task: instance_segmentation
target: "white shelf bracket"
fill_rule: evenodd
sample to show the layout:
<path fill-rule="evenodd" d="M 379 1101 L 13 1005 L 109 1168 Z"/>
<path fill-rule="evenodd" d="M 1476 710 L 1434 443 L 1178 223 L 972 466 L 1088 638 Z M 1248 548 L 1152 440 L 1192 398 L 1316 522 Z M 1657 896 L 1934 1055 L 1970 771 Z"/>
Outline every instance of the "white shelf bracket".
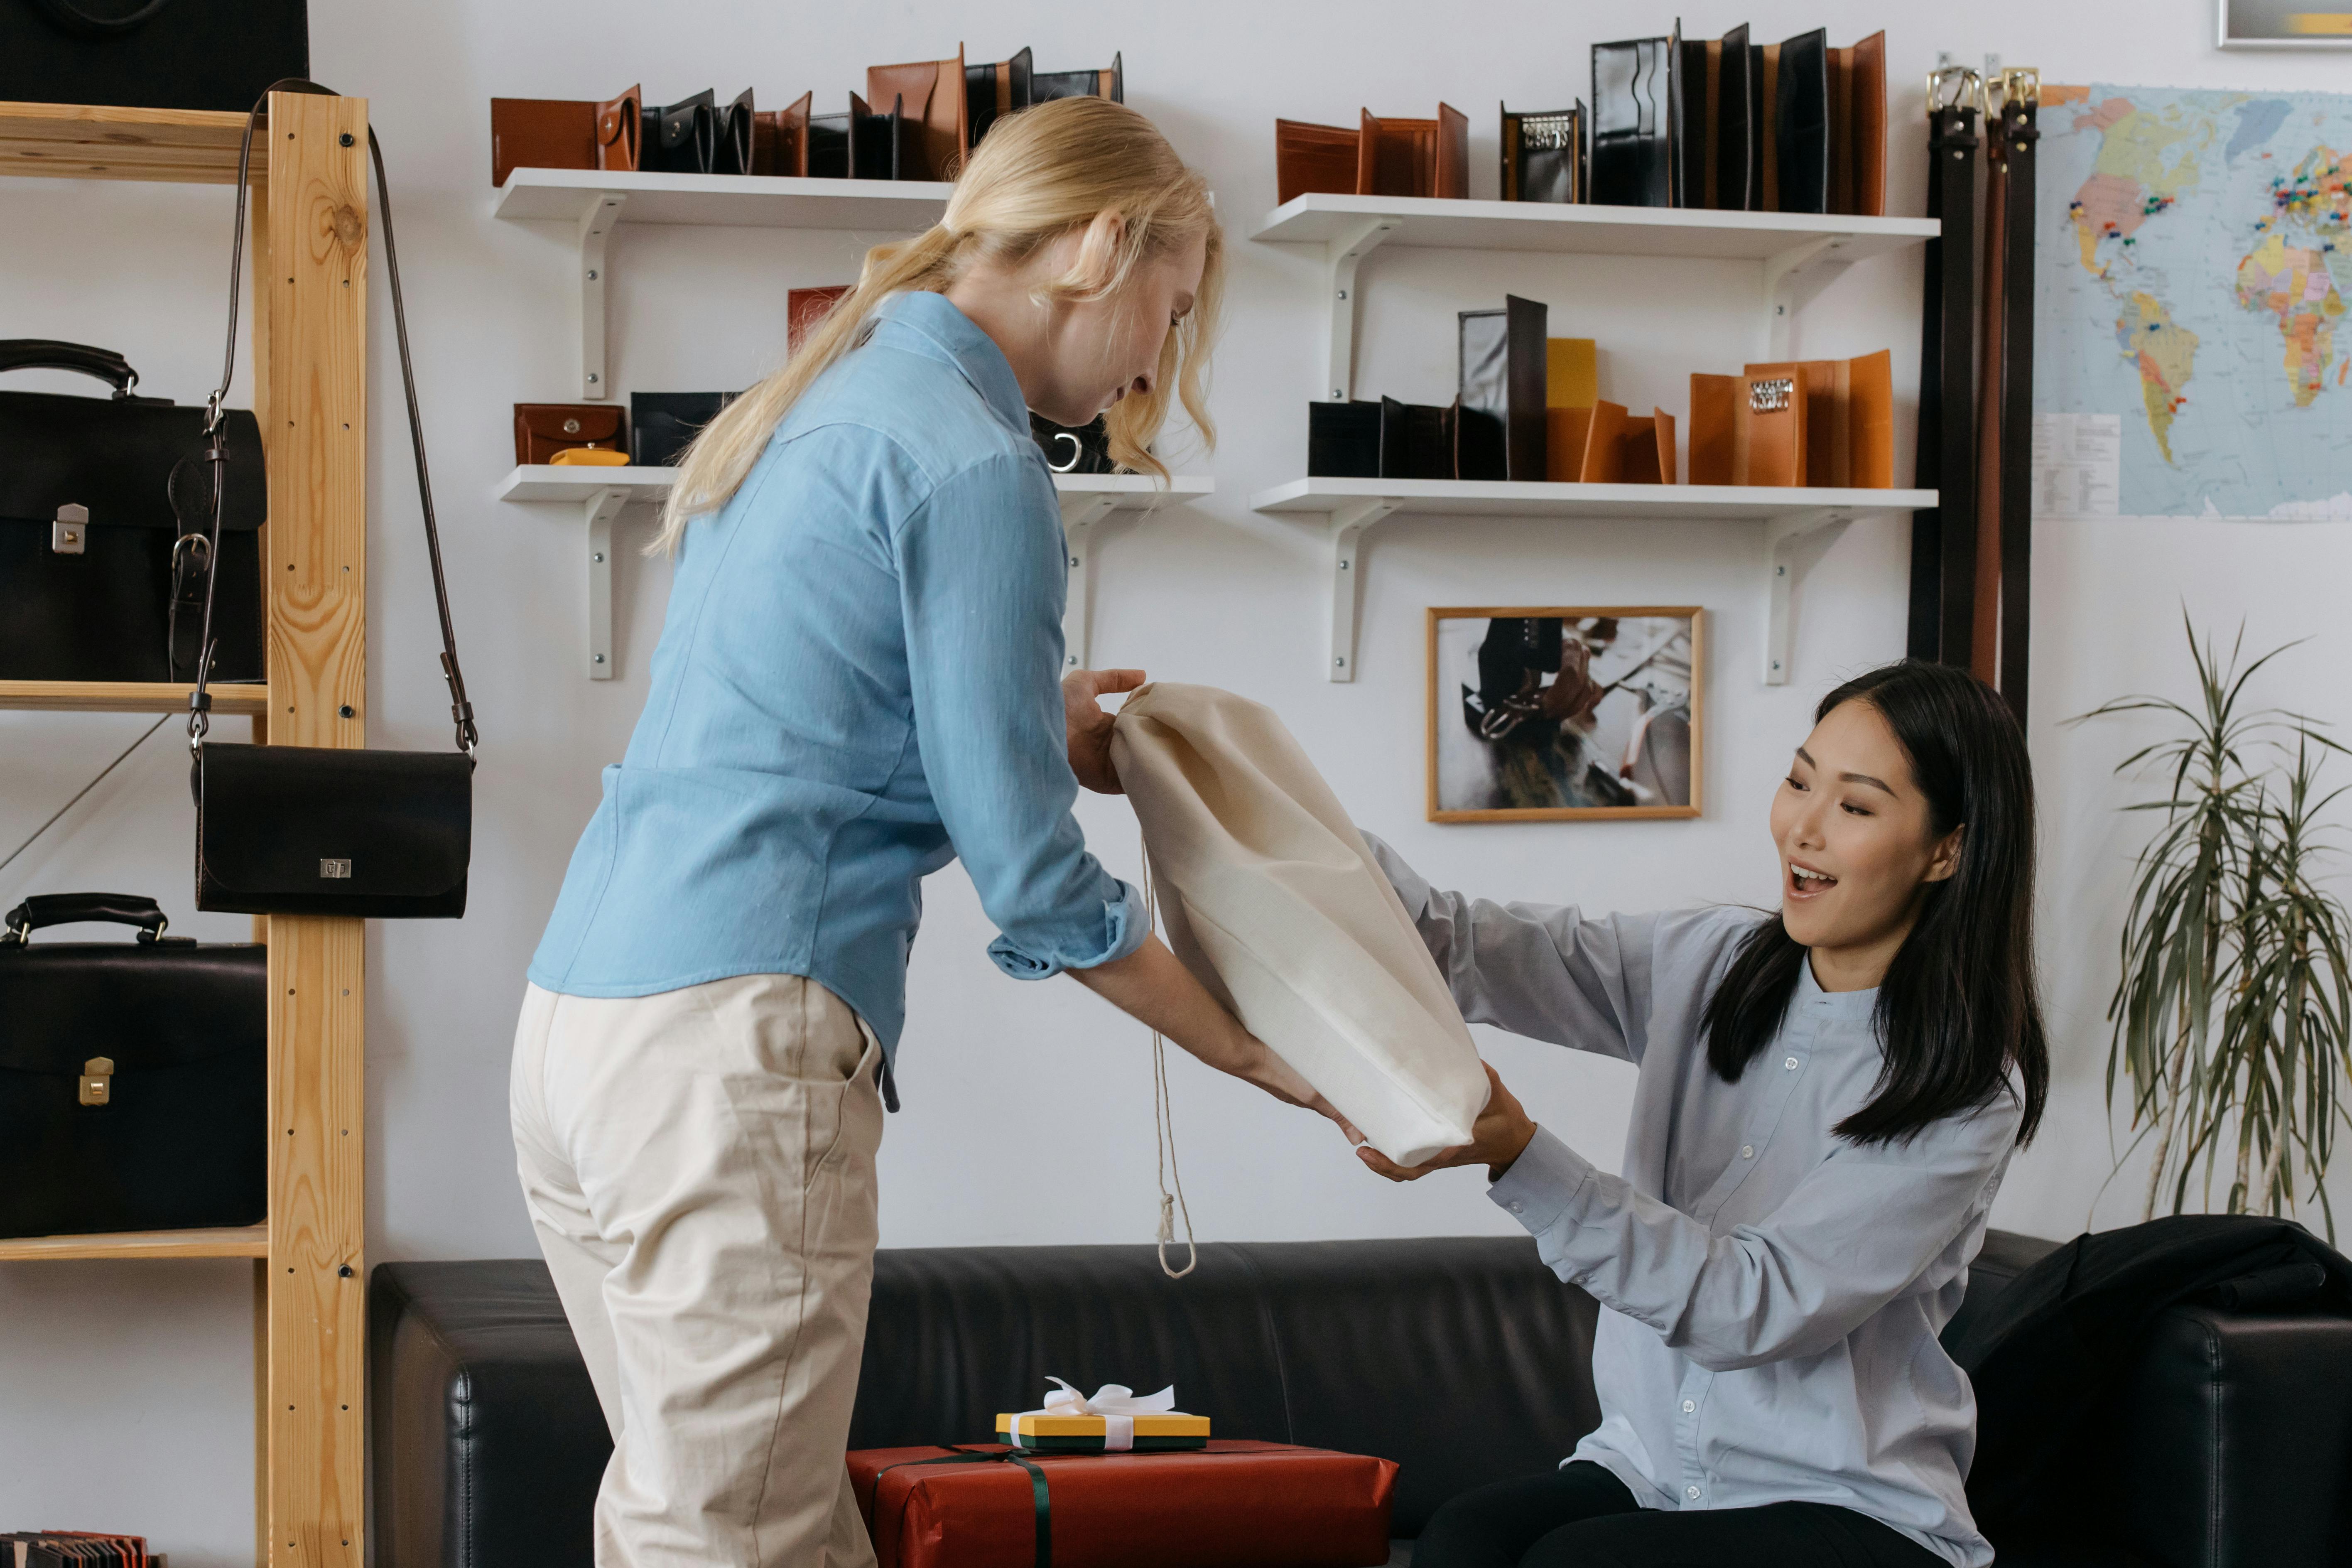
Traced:
<path fill-rule="evenodd" d="M 595 681 L 614 679 L 612 625 L 613 525 L 631 496 L 629 489 L 614 487 L 595 491 L 583 502 L 588 542 L 588 676 Z"/>
<path fill-rule="evenodd" d="M 1841 255 L 1849 242 L 1843 236 L 1825 236 L 1798 245 L 1767 258 L 1763 265 L 1763 293 L 1767 327 L 1766 362 L 1784 361 L 1790 353 L 1790 331 L 1797 308 L 1852 263 Z"/>
<path fill-rule="evenodd" d="M 1771 687 L 1790 683 L 1793 637 L 1791 616 L 1798 545 L 1807 539 L 1827 531 L 1832 542 L 1856 515 L 1846 510 L 1801 510 L 1773 518 L 1766 524 L 1768 620 L 1762 682 Z"/>
<path fill-rule="evenodd" d="M 1093 526 L 1116 509 L 1118 498 L 1112 494 L 1081 492 L 1064 495 L 1060 501 L 1069 577 L 1063 626 L 1066 648 L 1064 670 L 1084 668 L 1089 654 L 1091 618 L 1090 573 L 1088 569 Z"/>
<path fill-rule="evenodd" d="M 1361 258 L 1378 247 L 1401 222 L 1394 217 L 1367 217 L 1326 242 L 1326 256 L 1328 322 L 1323 396 L 1331 401 L 1345 401 L 1351 396 L 1353 346 L 1358 312 L 1357 268 Z"/>
<path fill-rule="evenodd" d="M 1330 513 L 1329 527 L 1333 559 L 1329 660 L 1325 673 L 1332 682 L 1350 682 L 1355 677 L 1360 547 L 1363 533 L 1399 508 L 1400 500 L 1374 498 L 1357 501 Z"/>
<path fill-rule="evenodd" d="M 619 221 L 626 193 L 607 191 L 591 194 L 578 222 L 578 321 L 582 349 L 582 393 L 587 400 L 603 400 L 611 394 L 606 366 L 606 321 L 607 241 Z"/>

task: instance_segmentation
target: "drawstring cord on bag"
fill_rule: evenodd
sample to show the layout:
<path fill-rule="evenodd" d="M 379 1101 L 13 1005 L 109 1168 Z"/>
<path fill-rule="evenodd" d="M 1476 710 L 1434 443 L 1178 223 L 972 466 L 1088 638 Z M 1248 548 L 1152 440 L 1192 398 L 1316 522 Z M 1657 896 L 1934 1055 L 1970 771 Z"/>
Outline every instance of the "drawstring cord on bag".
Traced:
<path fill-rule="evenodd" d="M 1155 1177 L 1159 1191 L 1160 1214 L 1156 1237 L 1157 1256 L 1164 1273 L 1171 1279 L 1181 1279 L 1197 1268 L 1197 1247 L 1177 1164 L 1172 1123 L 1172 1110 L 1167 1079 L 1164 1037 L 1156 1028 L 1152 1033 L 1152 1067 L 1154 1082 Z M 1148 843 L 1143 847 L 1143 875 L 1147 916 L 1155 931 L 1158 927 L 1156 887 Z M 1168 1248 L 1175 1240 L 1175 1218 L 1181 1209 L 1189 1262 L 1180 1270 L 1169 1266 Z M 1169 1191 L 1171 1175 L 1175 1191 Z"/>

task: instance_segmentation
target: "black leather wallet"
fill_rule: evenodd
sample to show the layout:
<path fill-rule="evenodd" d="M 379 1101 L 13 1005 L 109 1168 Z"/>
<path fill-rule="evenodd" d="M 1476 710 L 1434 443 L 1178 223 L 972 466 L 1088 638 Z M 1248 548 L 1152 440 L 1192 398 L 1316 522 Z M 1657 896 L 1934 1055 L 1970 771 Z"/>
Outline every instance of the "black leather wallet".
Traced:
<path fill-rule="evenodd" d="M 966 65 L 966 110 L 970 146 L 976 148 L 995 120 L 1032 105 L 1033 50 L 1025 47 L 1007 61 Z"/>
<path fill-rule="evenodd" d="M 1109 68 L 1032 74 L 1032 103 L 1041 103 L 1065 98 L 1101 97 L 1123 103 L 1123 57 L 1116 52 Z"/>
<path fill-rule="evenodd" d="M 1106 475 L 1118 471 L 1109 454 L 1106 416 L 1098 416 L 1086 426 L 1074 427 L 1059 426 L 1032 412 L 1028 416 L 1032 436 L 1045 455 L 1048 467 L 1056 474 Z"/>
<path fill-rule="evenodd" d="M 847 113 L 810 116 L 807 124 L 808 148 L 808 176 L 848 179 L 851 172 L 850 145 L 853 114 Z"/>
<path fill-rule="evenodd" d="M 674 468 L 694 437 L 738 395 L 731 393 L 633 393 L 629 403 L 633 464 L 643 467 Z"/>
<path fill-rule="evenodd" d="M 1381 400 L 1380 478 L 1445 479 L 1454 478 L 1456 410 L 1453 406 L 1412 405 L 1386 396 Z"/>
<path fill-rule="evenodd" d="M 1761 173 L 1754 139 L 1759 61 L 1749 44 L 1749 28 L 1744 24 L 1727 32 L 1720 43 L 1716 91 L 1716 206 L 1725 210 L 1754 210 Z"/>
<path fill-rule="evenodd" d="M 847 157 L 849 176 L 859 179 L 895 180 L 901 178 L 904 139 L 902 100 L 894 98 L 887 112 L 875 113 L 861 96 L 852 93 L 847 134 Z"/>
<path fill-rule="evenodd" d="M 747 88 L 732 103 L 716 111 L 714 130 L 714 173 L 731 174 L 751 174 L 754 170 L 754 112 L 752 89 Z"/>
<path fill-rule="evenodd" d="M 1579 100 L 1572 109 L 1534 113 L 1515 113 L 1503 105 L 1500 110 L 1501 199 L 1571 204 L 1584 200 L 1584 105 Z"/>
<path fill-rule="evenodd" d="M 1593 45 L 1592 49 L 1593 118 L 1590 167 L 1592 201 L 1599 204 L 1652 206 L 1673 205 L 1670 81 L 1672 71 L 1673 39 L 1656 37 Z"/>
<path fill-rule="evenodd" d="M 1455 477 L 1465 479 L 1543 480 L 1546 477 L 1548 308 L 1543 304 L 1507 295 L 1505 308 L 1458 313 L 1459 354 Z"/>
<path fill-rule="evenodd" d="M 1780 47 L 1776 99 L 1772 113 L 1778 177 L 1778 211 L 1819 215 L 1828 210 L 1830 142 L 1827 32 L 1822 28 L 1785 40 Z"/>
<path fill-rule="evenodd" d="M 1382 404 L 1372 399 L 1340 402 L 1309 402 L 1307 474 L 1312 477 L 1381 478 Z"/>
<path fill-rule="evenodd" d="M 716 157 L 717 112 L 714 90 L 707 89 L 675 105 L 663 109 L 646 108 L 640 155 L 642 168 L 660 172 L 700 174 L 713 173 Z"/>

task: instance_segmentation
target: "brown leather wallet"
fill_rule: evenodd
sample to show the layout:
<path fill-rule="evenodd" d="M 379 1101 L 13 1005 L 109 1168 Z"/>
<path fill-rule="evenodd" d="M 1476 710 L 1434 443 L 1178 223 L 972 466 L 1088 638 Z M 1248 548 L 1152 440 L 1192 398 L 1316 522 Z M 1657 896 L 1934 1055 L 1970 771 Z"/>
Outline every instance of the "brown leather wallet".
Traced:
<path fill-rule="evenodd" d="M 1886 132 L 1885 39 L 1882 31 L 1859 41 L 1855 46 L 1830 50 L 1831 156 L 1830 212 L 1855 216 L 1884 216 Z"/>
<path fill-rule="evenodd" d="M 1675 472 L 1675 417 L 1658 409 L 1649 417 L 1629 419 L 1622 442 L 1620 483 L 1674 484 Z"/>
<path fill-rule="evenodd" d="M 752 124 L 752 174 L 804 177 L 808 174 L 808 123 L 814 93 L 805 93 L 787 110 L 754 113 Z"/>
<path fill-rule="evenodd" d="M 583 101 L 495 99 L 490 100 L 493 186 L 502 188 L 514 167 L 588 169 L 595 167 L 594 105 Z"/>
<path fill-rule="evenodd" d="M 594 168 L 609 171 L 635 171 L 641 167 L 641 142 L 643 110 L 642 87 L 635 85 L 613 100 L 593 106 Z"/>
<path fill-rule="evenodd" d="M 625 455 L 628 449 L 625 409 L 611 405 L 514 405 L 515 461 L 520 465 L 545 465 L 557 452 L 579 448 L 617 451 Z"/>
<path fill-rule="evenodd" d="M 1807 484 L 1807 398 L 1798 366 L 1780 366 L 1775 374 L 1730 376 L 1696 374 L 1692 376 L 1689 478 L 1691 484 L 1792 486 Z"/>
<path fill-rule="evenodd" d="M 961 43 L 956 56 L 947 59 L 868 67 L 866 96 L 877 106 L 898 100 L 908 128 L 907 146 L 915 155 L 903 158 L 899 179 L 953 181 L 969 150 L 964 50 Z"/>
<path fill-rule="evenodd" d="M 788 292 L 788 354 L 797 354 L 807 337 L 820 325 L 835 306 L 852 290 L 853 284 L 792 289 Z"/>
<path fill-rule="evenodd" d="M 1602 400 L 1589 406 L 1547 407 L 1546 479 L 1558 482 L 1619 483 L 1623 474 L 1628 436 L 1628 413 L 1624 406 Z"/>
<path fill-rule="evenodd" d="M 1890 351 L 1847 361 L 1798 362 L 1745 366 L 1748 376 L 1782 375 L 1795 378 L 1805 403 L 1806 447 L 1799 484 L 1843 488 L 1893 488 L 1893 405 Z"/>
<path fill-rule="evenodd" d="M 1360 132 L 1351 129 L 1277 119 L 1276 122 L 1277 189 L 1278 203 L 1287 203 L 1302 194 L 1356 194 Z"/>
<path fill-rule="evenodd" d="M 1356 194 L 1412 197 L 1467 197 L 1467 118 L 1459 111 L 1442 102 L 1434 120 L 1382 120 L 1364 109 L 1357 150 Z"/>

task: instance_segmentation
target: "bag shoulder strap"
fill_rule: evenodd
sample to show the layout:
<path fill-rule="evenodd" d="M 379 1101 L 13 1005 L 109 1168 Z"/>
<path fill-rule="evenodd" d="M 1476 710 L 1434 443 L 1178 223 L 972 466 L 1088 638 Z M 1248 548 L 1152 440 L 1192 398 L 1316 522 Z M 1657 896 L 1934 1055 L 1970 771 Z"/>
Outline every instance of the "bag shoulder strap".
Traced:
<path fill-rule="evenodd" d="M 457 750 L 470 754 L 478 745 L 478 733 L 459 664 L 432 494 L 400 279 L 385 168 L 379 142 L 371 124 L 369 139 L 412 447 L 443 645 L 441 665 L 450 695 Z M 267 112 L 269 93 L 281 91 L 338 96 L 331 89 L 302 79 L 285 79 L 272 84 L 256 102 L 248 116 L 240 154 L 229 292 L 228 327 L 222 377 L 206 405 L 206 459 L 213 470 L 211 561 L 218 563 L 226 454 L 222 415 L 233 377 L 236 352 L 238 305 L 254 133 Z M 209 725 L 210 698 L 206 686 L 215 650 L 212 626 L 216 573 L 208 574 L 196 680 L 191 695 L 189 730 L 192 750 L 199 750 Z"/>

